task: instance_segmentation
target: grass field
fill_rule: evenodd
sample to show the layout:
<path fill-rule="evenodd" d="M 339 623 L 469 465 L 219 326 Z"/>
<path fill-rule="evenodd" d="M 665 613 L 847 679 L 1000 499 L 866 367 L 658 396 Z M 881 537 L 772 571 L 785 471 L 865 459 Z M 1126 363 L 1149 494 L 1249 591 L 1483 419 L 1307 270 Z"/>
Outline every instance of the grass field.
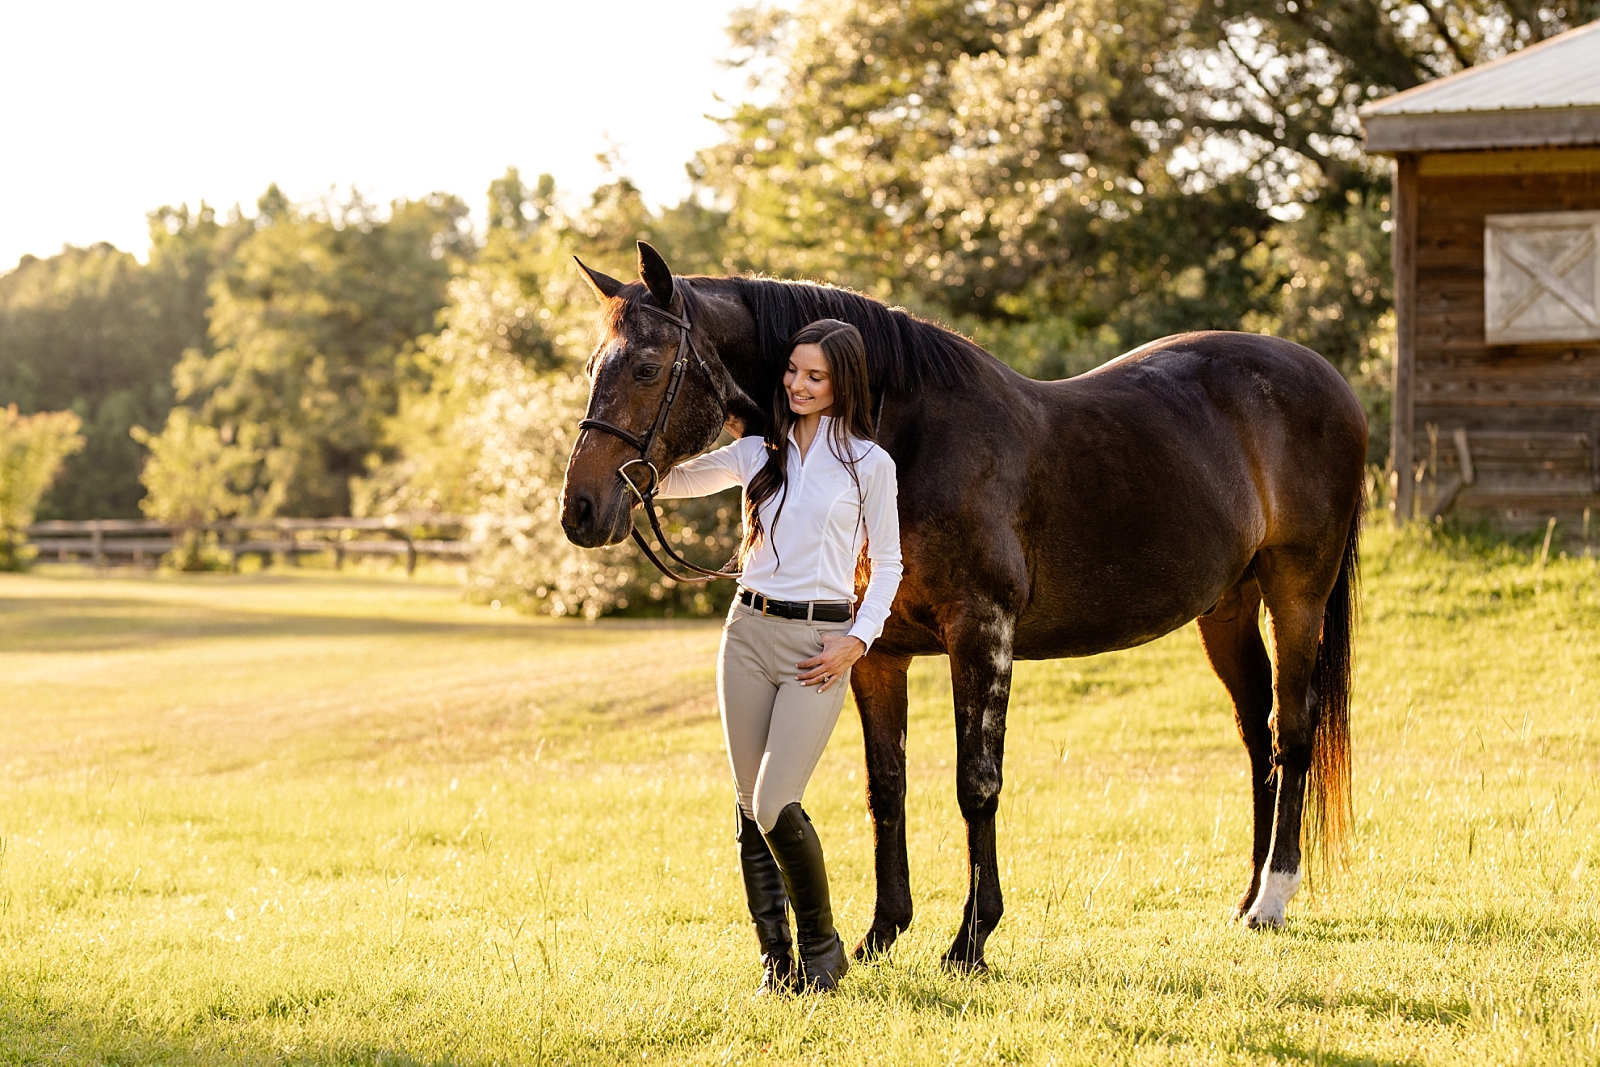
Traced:
<path fill-rule="evenodd" d="M 949 691 L 942 661 L 921 661 L 913 673 L 909 816 L 916 919 L 888 961 L 853 969 L 837 997 L 751 1002 L 758 967 L 736 877 L 731 792 L 713 707 L 714 623 L 553 623 L 465 605 L 451 586 L 323 575 L 185 578 L 0 576 L 0 1063 L 1261 1063 L 1592 1063 L 1600 1061 L 1600 796 L 1591 795 L 1600 758 L 1600 569 L 1589 559 L 1554 559 L 1542 571 L 1527 551 L 1376 530 L 1369 534 L 1354 726 L 1355 844 L 1349 873 L 1296 899 L 1283 933 L 1247 933 L 1227 921 L 1247 874 L 1246 764 L 1220 686 L 1207 671 L 1191 627 L 1138 650 L 1090 659 L 1018 666 L 1000 824 L 1008 914 L 989 946 L 990 976 L 951 977 L 937 967 L 964 899 L 963 833 L 954 799 Z M 827 845 L 843 933 L 853 939 L 869 920 L 873 887 L 857 723 L 848 709 L 806 799 Z"/>

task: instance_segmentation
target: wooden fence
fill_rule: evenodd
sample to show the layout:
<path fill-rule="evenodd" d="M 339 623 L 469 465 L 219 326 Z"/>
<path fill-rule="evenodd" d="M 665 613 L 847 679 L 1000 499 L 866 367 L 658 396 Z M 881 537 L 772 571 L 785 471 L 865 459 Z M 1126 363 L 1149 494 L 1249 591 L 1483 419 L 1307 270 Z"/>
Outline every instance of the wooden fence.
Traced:
<path fill-rule="evenodd" d="M 26 535 L 44 560 L 88 562 L 97 567 L 120 563 L 155 567 L 164 555 L 182 547 L 187 532 L 216 536 L 216 549 L 229 555 L 235 571 L 242 556 L 257 555 L 268 565 L 276 556 L 292 562 L 305 555 L 333 553 L 337 568 L 350 556 L 404 557 L 407 573 L 414 573 L 419 558 L 466 559 L 474 548 L 465 536 L 468 519 L 452 516 L 372 518 L 229 520 L 188 528 L 147 520 L 48 521 L 26 527 Z M 454 531 L 456 537 L 417 537 L 414 530 Z"/>

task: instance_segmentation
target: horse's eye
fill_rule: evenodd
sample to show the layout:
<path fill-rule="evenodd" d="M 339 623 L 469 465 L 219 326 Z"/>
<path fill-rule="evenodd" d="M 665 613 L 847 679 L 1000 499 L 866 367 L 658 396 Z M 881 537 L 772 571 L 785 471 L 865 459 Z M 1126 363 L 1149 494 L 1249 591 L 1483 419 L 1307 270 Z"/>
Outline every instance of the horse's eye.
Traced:
<path fill-rule="evenodd" d="M 642 381 L 650 381 L 654 379 L 659 375 L 660 367 L 656 365 L 647 364 L 638 367 L 635 373 L 637 378 Z"/>

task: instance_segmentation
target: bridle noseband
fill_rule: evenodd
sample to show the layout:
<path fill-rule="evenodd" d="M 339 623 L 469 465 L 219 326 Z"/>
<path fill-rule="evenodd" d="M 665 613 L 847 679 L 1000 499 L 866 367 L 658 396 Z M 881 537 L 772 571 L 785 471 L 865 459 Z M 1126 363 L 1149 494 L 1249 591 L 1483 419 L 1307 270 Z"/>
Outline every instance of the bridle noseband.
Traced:
<path fill-rule="evenodd" d="M 616 472 L 626 487 L 642 504 L 661 549 L 671 560 L 701 576 L 686 577 L 676 574 L 658 558 L 636 526 L 631 527 L 632 537 L 646 556 L 662 573 L 676 581 L 690 583 L 708 582 L 717 578 L 738 578 L 742 572 L 730 569 L 714 570 L 704 568 L 682 557 L 668 543 L 654 505 L 654 494 L 661 481 L 659 471 L 649 459 L 650 450 L 666 425 L 686 374 L 691 356 L 720 400 L 723 392 L 717 385 L 717 379 L 694 345 L 686 306 L 682 318 L 652 304 L 638 304 L 642 308 L 665 319 L 679 329 L 679 343 L 664 395 L 651 428 L 642 436 L 605 420 L 585 417 L 578 425 L 580 433 L 593 429 L 615 436 L 638 450 L 639 456 L 623 463 Z M 648 488 L 641 489 L 628 470 L 638 464 L 649 470 Z"/>

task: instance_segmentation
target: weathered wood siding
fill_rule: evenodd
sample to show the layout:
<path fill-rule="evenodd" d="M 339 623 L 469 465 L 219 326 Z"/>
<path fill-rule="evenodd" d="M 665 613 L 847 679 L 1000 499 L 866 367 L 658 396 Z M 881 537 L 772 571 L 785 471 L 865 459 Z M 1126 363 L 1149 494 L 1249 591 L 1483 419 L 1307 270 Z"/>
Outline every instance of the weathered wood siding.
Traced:
<path fill-rule="evenodd" d="M 1429 469 L 1416 495 L 1425 514 L 1437 488 L 1460 474 L 1453 434 L 1458 427 L 1466 429 L 1477 480 L 1456 495 L 1452 515 L 1489 519 L 1514 528 L 1538 527 L 1550 516 L 1577 521 L 1586 506 L 1600 511 L 1600 342 L 1487 346 L 1484 340 L 1484 228 L 1488 214 L 1600 209 L 1600 169 L 1591 150 L 1564 156 L 1563 150 L 1548 150 L 1549 170 L 1538 170 L 1540 153 L 1421 156 L 1416 162 L 1416 233 L 1409 448 L 1412 469 L 1425 462 Z M 1463 173 L 1478 157 L 1510 173 Z"/>

